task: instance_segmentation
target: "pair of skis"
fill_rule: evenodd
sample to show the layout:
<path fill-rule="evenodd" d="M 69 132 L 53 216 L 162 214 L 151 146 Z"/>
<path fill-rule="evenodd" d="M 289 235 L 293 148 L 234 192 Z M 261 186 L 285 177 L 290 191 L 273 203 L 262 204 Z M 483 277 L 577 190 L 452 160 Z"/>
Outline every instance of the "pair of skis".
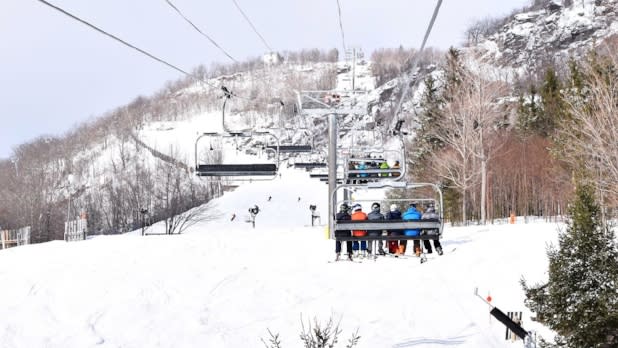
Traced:
<path fill-rule="evenodd" d="M 416 258 L 416 257 L 420 258 L 420 263 L 423 264 L 429 260 L 426 253 L 422 253 L 418 256 L 414 255 L 408 255 L 402 254 L 404 255 L 392 254 L 388 253 L 382 256 L 393 258 L 398 258 L 403 259 Z M 347 256 L 333 260 L 327 262 L 332 263 L 344 261 L 360 263 L 364 261 L 357 258 L 359 257 L 350 259 Z M 378 257 L 375 255 L 371 255 L 364 258 L 366 260 L 371 260 L 376 261 Z M 453 248 L 447 253 L 451 253 L 457 249 Z M 447 252 L 443 252 L 442 257 Z"/>
<path fill-rule="evenodd" d="M 362 260 L 355 259 L 353 258 L 348 258 L 347 256 L 343 258 L 339 258 L 334 260 L 329 260 L 328 263 L 344 262 L 348 261 L 346 262 L 362 263 Z"/>

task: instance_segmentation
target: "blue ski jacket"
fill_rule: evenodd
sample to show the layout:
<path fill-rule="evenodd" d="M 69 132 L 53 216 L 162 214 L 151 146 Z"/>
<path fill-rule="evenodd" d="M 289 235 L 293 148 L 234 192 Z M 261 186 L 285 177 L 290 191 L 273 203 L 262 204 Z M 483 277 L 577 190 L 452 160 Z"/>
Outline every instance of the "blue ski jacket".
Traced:
<path fill-rule="evenodd" d="M 417 220 L 421 219 L 421 214 L 417 209 L 413 207 L 409 207 L 407 211 L 403 213 L 402 218 L 404 220 Z M 408 230 L 404 230 L 404 235 L 409 236 L 416 236 L 420 234 L 420 230 L 418 229 L 412 229 Z"/>

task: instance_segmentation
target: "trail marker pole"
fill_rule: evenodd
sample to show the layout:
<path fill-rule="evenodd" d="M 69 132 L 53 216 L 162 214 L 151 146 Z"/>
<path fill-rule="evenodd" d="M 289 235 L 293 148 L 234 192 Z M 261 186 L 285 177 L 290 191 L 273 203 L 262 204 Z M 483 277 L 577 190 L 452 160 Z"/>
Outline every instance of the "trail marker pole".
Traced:
<path fill-rule="evenodd" d="M 486 299 L 479 295 L 478 290 L 477 286 L 474 291 L 474 295 L 480 298 L 481 300 L 489 305 L 491 309 L 489 314 L 494 317 L 503 324 L 515 335 L 520 338 L 524 341 L 524 347 L 529 348 L 536 348 L 536 341 L 532 338 L 532 333 L 527 331 L 516 322 L 510 318 L 510 317 L 495 306 L 491 305 L 490 301 L 492 299 L 489 294 Z"/>

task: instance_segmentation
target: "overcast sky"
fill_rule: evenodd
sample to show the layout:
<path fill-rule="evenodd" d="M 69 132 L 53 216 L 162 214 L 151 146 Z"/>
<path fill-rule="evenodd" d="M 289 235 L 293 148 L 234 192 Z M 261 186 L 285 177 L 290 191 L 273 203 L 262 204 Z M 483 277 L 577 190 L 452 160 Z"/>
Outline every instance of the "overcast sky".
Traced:
<path fill-rule="evenodd" d="M 181 74 L 98 33 L 36 0 L 1 0 L 0 27 L 0 159 L 11 156 L 13 147 L 42 135 L 61 135 L 76 125 L 129 102 L 139 95 L 149 95 L 163 86 L 166 81 L 180 78 Z M 189 25 L 163 0 L 50 0 L 48 1 L 151 53 L 189 71 L 199 64 L 226 63 L 231 61 Z M 273 50 L 296 50 L 304 48 L 342 48 L 336 0 L 236 0 Z M 359 46 L 369 55 L 376 47 L 419 47 L 436 2 L 431 0 L 340 0 L 346 44 Z M 236 8 L 232 0 L 171 0 L 182 12 L 237 60 L 258 56 L 266 51 L 265 46 Z M 442 48 L 460 45 L 465 30 L 475 19 L 500 16 L 528 4 L 529 0 L 445 0 L 427 45 Z"/>

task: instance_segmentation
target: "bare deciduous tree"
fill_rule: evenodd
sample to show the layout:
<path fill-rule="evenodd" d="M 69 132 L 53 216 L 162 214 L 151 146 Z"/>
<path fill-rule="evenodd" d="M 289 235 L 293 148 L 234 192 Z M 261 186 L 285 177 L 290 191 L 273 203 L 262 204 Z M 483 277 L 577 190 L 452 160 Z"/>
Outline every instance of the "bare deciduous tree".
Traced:
<path fill-rule="evenodd" d="M 210 200 L 212 190 L 209 190 L 208 186 L 200 181 L 192 175 L 189 171 L 181 170 L 172 163 L 160 161 L 158 166 L 157 172 L 160 179 L 155 190 L 155 203 L 158 212 L 164 216 L 166 230 L 166 234 L 182 233 L 184 230 L 197 223 L 212 218 L 211 207 L 205 204 Z M 177 151 L 172 150 L 170 155 L 174 158 L 179 158 Z"/>
<path fill-rule="evenodd" d="M 504 83 L 486 80 L 479 75 L 463 69 L 460 73 L 457 88 L 452 88 L 447 102 L 442 111 L 442 117 L 438 118 L 436 127 L 439 131 L 434 136 L 444 144 L 444 150 L 433 153 L 430 161 L 432 168 L 438 176 L 450 182 L 462 192 L 462 212 L 463 222 L 467 220 L 466 209 L 469 189 L 480 179 L 481 188 L 480 203 L 481 221 L 485 222 L 486 216 L 487 165 L 499 142 L 498 135 L 498 122 L 502 114 L 497 99 L 505 94 Z"/>
<path fill-rule="evenodd" d="M 574 93 L 567 100 L 571 117 L 564 121 L 558 132 L 563 147 L 562 152 L 565 158 L 575 166 L 582 166 L 591 170 L 595 175 L 588 178 L 609 195 L 605 198 L 615 202 L 618 201 L 618 140 L 618 77 L 615 72 L 618 59 L 616 52 L 609 52 L 607 57 L 598 57 L 585 63 L 582 67 L 582 74 L 584 81 L 583 93 Z"/>

